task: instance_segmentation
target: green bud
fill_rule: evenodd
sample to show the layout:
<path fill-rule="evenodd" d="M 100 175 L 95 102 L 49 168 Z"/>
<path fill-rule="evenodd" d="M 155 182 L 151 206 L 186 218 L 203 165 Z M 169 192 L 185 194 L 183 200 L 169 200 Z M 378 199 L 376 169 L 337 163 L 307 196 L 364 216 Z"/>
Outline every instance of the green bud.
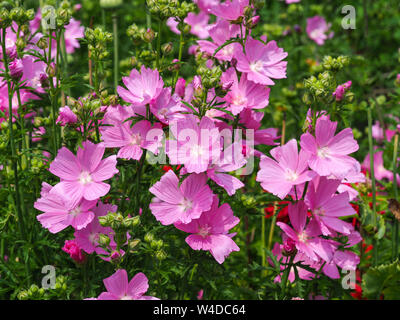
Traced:
<path fill-rule="evenodd" d="M 145 237 L 144 238 L 145 241 L 149 243 L 154 240 L 154 235 L 151 233 L 146 233 Z"/>
<path fill-rule="evenodd" d="M 162 47 L 162 51 L 165 56 L 169 55 L 171 52 L 172 54 L 173 46 L 171 42 L 168 43 L 165 43 Z"/>
<path fill-rule="evenodd" d="M 167 255 L 165 251 L 163 250 L 158 250 L 155 254 L 156 259 L 160 260 L 161 261 L 166 259 L 167 257 Z"/>
<path fill-rule="evenodd" d="M 99 236 L 98 241 L 99 245 L 103 247 L 108 247 L 110 243 L 110 239 L 109 236 L 108 236 L 104 234 L 101 233 L 97 236 Z"/>

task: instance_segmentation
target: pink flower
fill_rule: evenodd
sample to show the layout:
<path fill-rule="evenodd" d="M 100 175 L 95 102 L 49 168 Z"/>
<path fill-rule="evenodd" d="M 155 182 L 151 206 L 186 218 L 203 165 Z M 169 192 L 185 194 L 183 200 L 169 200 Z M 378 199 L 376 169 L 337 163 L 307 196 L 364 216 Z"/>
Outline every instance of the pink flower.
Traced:
<path fill-rule="evenodd" d="M 327 179 L 326 177 L 320 177 L 313 180 L 308 188 L 307 194 L 305 200 L 306 203 L 312 212 L 315 219 L 318 223 L 322 233 L 324 236 L 332 235 L 331 229 L 332 230 L 348 235 L 352 232 L 354 228 L 351 224 L 339 219 L 339 217 L 346 216 L 350 216 L 356 213 L 349 202 L 349 196 L 347 192 L 344 192 L 339 194 L 335 194 L 341 182 L 340 180 Z"/>
<path fill-rule="evenodd" d="M 231 207 L 226 203 L 218 207 L 218 197 L 214 195 L 212 205 L 209 211 L 203 212 L 200 218 L 193 220 L 189 224 L 175 223 L 175 227 L 190 234 L 186 239 L 186 241 L 193 250 L 202 250 L 209 251 L 211 253 L 218 263 L 222 264 L 227 256 L 234 251 L 239 251 L 240 249 L 231 238 L 236 234 L 229 234 L 229 230 L 231 229 L 239 223 L 240 219 L 234 216 Z"/>
<path fill-rule="evenodd" d="M 329 262 L 323 267 L 323 273 L 329 277 L 333 279 L 340 279 L 340 274 L 337 268 L 338 266 L 342 269 L 347 271 L 351 270 L 355 271 L 357 268 L 357 266 L 360 262 L 360 258 L 354 253 L 350 251 L 341 251 L 337 250 L 334 254 L 333 259 Z"/>
<path fill-rule="evenodd" d="M 80 264 L 84 262 L 86 258 L 83 254 L 80 248 L 77 244 L 75 240 L 66 240 L 65 243 L 64 247 L 61 249 L 65 252 L 68 253 L 73 260 Z"/>
<path fill-rule="evenodd" d="M 374 174 L 376 179 L 379 180 L 388 179 L 389 181 L 393 181 L 393 172 L 389 170 L 387 170 L 384 166 L 383 155 L 383 151 L 380 151 L 376 152 L 375 150 L 374 155 Z M 370 172 L 371 167 L 370 162 L 370 156 L 371 155 L 367 154 L 362 164 L 362 168 Z M 397 181 L 400 185 L 400 178 L 397 174 Z"/>
<path fill-rule="evenodd" d="M 207 117 L 203 117 L 198 125 L 197 122 L 197 118 L 193 115 L 188 115 L 183 119 L 170 124 L 170 128 L 176 140 L 167 140 L 166 145 L 166 153 L 170 159 L 170 163 L 174 165 L 179 164 L 184 164 L 188 173 L 198 173 L 205 172 L 211 163 L 215 163 L 219 158 L 221 150 L 220 145 L 220 136 L 219 131 L 212 120 Z"/>
<path fill-rule="evenodd" d="M 325 239 L 319 238 L 320 232 L 317 224 L 312 219 L 306 227 L 307 217 L 307 207 L 303 201 L 300 201 L 294 204 L 290 203 L 288 209 L 290 221 L 293 227 L 293 228 L 282 222 L 277 222 L 277 225 L 284 231 L 286 235 L 294 241 L 297 249 L 298 250 L 303 253 L 309 258 L 314 261 L 318 261 L 320 257 L 326 261 L 330 261 L 333 254 L 332 249 Z"/>
<path fill-rule="evenodd" d="M 235 115 L 239 114 L 244 108 L 257 109 L 261 109 L 266 107 L 269 103 L 269 98 L 270 88 L 260 85 L 248 80 L 246 74 L 242 75 L 239 82 L 238 80 L 236 72 L 234 68 L 230 68 L 225 72 L 223 73 L 221 79 L 222 83 L 231 83 L 229 91 L 223 99 L 229 103 L 229 110 Z"/>
<path fill-rule="evenodd" d="M 186 81 L 184 78 L 178 78 L 178 79 L 175 86 L 175 93 L 179 95 L 182 99 L 185 95 L 185 91 Z"/>
<path fill-rule="evenodd" d="M 205 39 L 209 37 L 209 34 L 208 29 L 209 27 L 208 22 L 210 17 L 207 13 L 201 12 L 198 14 L 192 13 L 194 12 L 189 12 L 187 16 L 184 20 L 185 23 L 191 26 L 190 33 L 194 34 L 195 35 L 201 39 Z"/>
<path fill-rule="evenodd" d="M 222 19 L 227 20 L 233 21 L 238 19 L 239 17 L 243 16 L 245 7 L 249 5 L 249 0 L 227 0 L 224 2 L 220 3 L 216 6 L 212 6 L 209 10 L 209 12 Z"/>
<path fill-rule="evenodd" d="M 44 93 L 43 86 L 43 81 L 46 76 L 48 81 L 48 78 L 46 72 L 46 68 L 47 68 L 46 64 L 42 61 L 37 61 L 37 58 L 29 55 L 25 55 L 22 59 L 23 69 L 23 75 L 20 81 L 25 81 L 26 85 L 33 88 L 40 93 Z"/>
<path fill-rule="evenodd" d="M 236 47 L 234 56 L 237 60 L 237 70 L 247 74 L 247 79 L 262 85 L 274 85 L 275 83 L 271 79 L 281 79 L 286 78 L 286 70 L 287 62 L 282 60 L 286 58 L 288 54 L 283 49 L 278 47 L 275 41 L 271 41 L 266 44 L 258 40 L 249 37 L 245 45 L 245 54 L 241 47 Z"/>
<path fill-rule="evenodd" d="M 104 123 L 111 126 L 101 126 L 100 131 L 106 147 L 111 148 L 119 147 L 120 149 L 117 155 L 118 158 L 139 160 L 143 153 L 143 149 L 147 149 L 156 155 L 158 153 L 158 149 L 161 145 L 161 141 L 163 134 L 160 124 L 156 124 L 152 127 L 150 122 L 146 120 L 141 120 L 137 122 L 131 127 L 132 120 L 126 121 L 130 116 L 129 108 L 118 106 L 116 108 L 108 109 L 104 119 Z"/>
<path fill-rule="evenodd" d="M 275 160 L 267 157 L 261 157 L 260 170 L 257 175 L 256 181 L 260 182 L 262 187 L 267 191 L 272 193 L 282 199 L 284 199 L 294 186 L 302 184 L 312 179 L 315 174 L 307 169 L 308 154 L 301 150 L 299 154 L 296 140 L 293 139 L 283 146 L 274 148 L 270 152 Z"/>
<path fill-rule="evenodd" d="M 140 74 L 136 69 L 133 69 L 128 77 L 123 77 L 122 80 L 127 88 L 127 90 L 120 86 L 118 86 L 117 90 L 122 99 L 131 104 L 135 107 L 140 107 L 152 102 L 158 97 L 162 90 L 164 84 L 162 79 L 159 74 L 158 70 L 153 70 L 142 65 Z"/>
<path fill-rule="evenodd" d="M 64 35 L 66 50 L 67 53 L 70 54 L 74 53 L 76 49 L 80 48 L 79 40 L 80 38 L 84 38 L 84 30 L 85 30 L 84 26 L 82 26 L 80 21 L 76 20 L 72 17 L 69 22 L 70 23 L 65 26 L 65 33 Z M 51 43 L 53 44 L 52 50 L 55 54 L 56 52 L 56 43 L 55 41 Z"/>
<path fill-rule="evenodd" d="M 343 84 L 338 86 L 333 94 L 333 95 L 336 99 L 336 101 L 341 101 L 343 98 L 345 93 L 351 86 L 352 82 L 350 81 L 347 82 Z"/>
<path fill-rule="evenodd" d="M 378 142 L 382 142 L 385 138 L 385 133 L 386 135 L 386 139 L 389 143 L 391 141 L 392 137 L 396 134 L 396 130 L 392 130 L 388 129 L 384 130 L 380 125 L 379 121 L 375 121 L 375 123 L 372 127 L 372 134 L 373 138 L 377 140 Z"/>
<path fill-rule="evenodd" d="M 327 35 L 326 34 L 329 30 L 331 26 L 331 24 L 327 24 L 326 20 L 323 17 L 319 16 L 315 16 L 307 19 L 307 25 L 306 30 L 307 34 L 311 40 L 315 41 L 318 45 L 323 45 L 326 39 L 331 38 L 333 37 L 334 33 L 332 32 Z"/>
<path fill-rule="evenodd" d="M 198 293 L 197 298 L 198 300 L 202 300 L 203 298 L 203 294 L 204 292 L 202 288 Z"/>
<path fill-rule="evenodd" d="M 339 179 L 343 179 L 349 172 L 358 172 L 359 164 L 357 160 L 347 155 L 358 150 L 359 147 L 356 140 L 353 137 L 352 129 L 347 128 L 335 135 L 337 124 L 337 122 L 333 122 L 327 119 L 318 119 L 316 123 L 315 133 L 315 137 L 308 132 L 301 136 L 301 147 L 310 154 L 309 167 L 321 176 L 327 176 L 332 175 Z"/>
<path fill-rule="evenodd" d="M 15 79 L 13 80 L 18 80 L 22 77 L 23 73 L 23 67 L 22 60 L 20 59 L 15 59 L 9 63 L 9 69 L 11 78 Z"/>
<path fill-rule="evenodd" d="M 50 166 L 49 171 L 62 179 L 54 188 L 73 201 L 77 201 L 83 198 L 87 200 L 96 200 L 108 193 L 110 186 L 102 181 L 109 179 L 119 171 L 116 168 L 117 161 L 115 154 L 103 160 L 102 159 L 105 149 L 104 143 L 94 144 L 89 141 L 82 142 L 83 148 L 78 149 L 76 157 L 70 150 L 64 147 L 59 150 L 57 156 Z"/>
<path fill-rule="evenodd" d="M 111 276 L 103 280 L 103 282 L 107 290 L 99 295 L 98 300 L 158 300 L 160 299 L 150 296 L 146 296 L 144 295 L 148 289 L 149 286 L 147 277 L 142 273 L 136 274 L 128 283 L 128 276 L 126 270 L 123 269 L 119 269 Z"/>
<path fill-rule="evenodd" d="M 212 37 L 213 42 L 205 40 L 198 40 L 197 42 L 200 47 L 200 51 L 208 53 L 211 56 L 213 56 L 217 48 L 223 44 L 228 40 L 235 37 L 240 34 L 240 30 L 238 25 L 231 24 L 225 20 L 219 20 L 214 26 L 210 27 L 209 32 L 211 39 Z M 237 43 L 233 43 L 225 46 L 215 54 L 215 58 L 222 61 L 231 61 L 234 53 L 235 49 L 238 45 Z"/>
<path fill-rule="evenodd" d="M 100 225 L 98 218 L 106 215 L 110 212 L 116 212 L 117 206 L 109 204 L 104 204 L 99 202 L 97 206 L 92 209 L 95 216 L 91 223 L 84 228 L 80 230 L 76 230 L 74 234 L 76 242 L 82 250 L 89 254 L 95 252 L 102 255 L 108 255 L 107 251 L 100 247 L 98 242 L 100 234 L 104 234 L 109 236 L 111 239 L 114 232 L 110 227 L 104 227 Z M 111 247 L 116 247 L 115 241 L 111 241 L 110 244 Z"/>
<path fill-rule="evenodd" d="M 158 182 L 152 186 L 149 190 L 155 197 L 150 205 L 151 213 L 164 225 L 169 225 L 177 222 L 188 223 L 195 219 L 199 218 L 203 212 L 209 210 L 211 206 L 213 193 L 206 183 L 207 179 L 204 174 L 192 174 L 183 180 L 180 186 L 179 181 L 173 170 L 170 170 L 164 174 Z"/>
<path fill-rule="evenodd" d="M 68 124 L 73 124 L 77 122 L 78 121 L 77 117 L 68 106 L 64 106 L 66 107 L 61 107 L 59 110 L 59 115 L 56 121 L 56 123 L 62 126 L 64 126 Z"/>
<path fill-rule="evenodd" d="M 170 121 L 185 117 L 179 112 L 187 110 L 181 105 L 181 98 L 176 93 L 171 96 L 171 89 L 170 87 L 164 88 L 160 94 L 150 106 L 151 112 L 163 123 L 167 125 Z"/>
<path fill-rule="evenodd" d="M 50 187 L 46 186 L 44 190 L 48 190 L 47 192 L 42 190 L 42 197 L 37 200 L 34 204 L 34 208 L 43 212 L 44 213 L 37 216 L 37 220 L 41 223 L 43 227 L 48 229 L 52 233 L 56 233 L 70 226 L 71 226 L 77 230 L 84 228 L 94 219 L 94 214 L 92 210 L 97 203 L 97 199 L 88 201 L 88 200 L 80 198 L 76 200 L 68 198 L 64 194 L 59 192 L 55 187 L 48 189 Z"/>

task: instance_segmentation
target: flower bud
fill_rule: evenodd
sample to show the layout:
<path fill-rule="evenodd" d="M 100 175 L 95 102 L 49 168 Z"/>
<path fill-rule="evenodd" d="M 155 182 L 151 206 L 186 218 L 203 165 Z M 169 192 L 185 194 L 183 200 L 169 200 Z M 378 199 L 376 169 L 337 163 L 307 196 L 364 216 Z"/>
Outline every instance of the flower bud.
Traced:
<path fill-rule="evenodd" d="M 103 247 L 108 247 L 110 243 L 110 237 L 105 234 L 99 233 L 98 236 L 99 237 L 98 240 L 98 244 Z"/>
<path fill-rule="evenodd" d="M 22 77 L 23 73 L 23 67 L 22 60 L 20 59 L 16 59 L 9 63 L 9 67 L 10 75 L 13 80 L 17 81 Z"/>
<path fill-rule="evenodd" d="M 149 27 L 143 35 L 143 40 L 148 43 L 150 43 L 154 40 L 155 36 L 155 32 L 151 29 Z"/>
<path fill-rule="evenodd" d="M 100 5 L 101 7 L 106 9 L 119 7 L 123 2 L 123 0 L 100 0 Z"/>
<path fill-rule="evenodd" d="M 154 235 L 151 233 L 146 233 L 145 237 L 144 238 L 145 241 L 149 243 L 153 241 L 154 239 Z"/>
<path fill-rule="evenodd" d="M 173 46 L 171 42 L 167 43 L 165 43 L 162 47 L 162 51 L 165 56 L 169 55 L 172 51 L 173 50 Z"/>

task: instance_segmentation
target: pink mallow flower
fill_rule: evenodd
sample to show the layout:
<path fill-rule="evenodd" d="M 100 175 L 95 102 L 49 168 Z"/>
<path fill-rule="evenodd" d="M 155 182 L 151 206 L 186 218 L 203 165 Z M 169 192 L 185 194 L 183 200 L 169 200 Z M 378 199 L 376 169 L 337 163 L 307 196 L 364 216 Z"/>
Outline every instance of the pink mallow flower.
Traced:
<path fill-rule="evenodd" d="M 378 141 L 378 142 L 382 142 L 385 138 L 385 133 L 386 135 L 386 139 L 389 143 L 390 142 L 392 138 L 397 132 L 397 130 L 393 130 L 387 129 L 384 131 L 384 128 L 381 127 L 379 121 L 375 121 L 375 123 L 372 127 L 372 137 Z"/>
<path fill-rule="evenodd" d="M 37 220 L 41 223 L 43 227 L 47 229 L 52 233 L 57 233 L 69 226 L 71 226 L 77 230 L 84 228 L 94 219 L 93 209 L 97 203 L 97 199 L 88 201 L 88 200 L 81 198 L 70 199 L 53 187 L 45 183 L 42 190 L 42 195 L 34 204 L 34 208 L 43 212 L 44 213 L 37 216 Z"/>
<path fill-rule="evenodd" d="M 374 154 L 374 174 L 376 179 L 379 180 L 388 179 L 389 181 L 393 181 L 393 172 L 389 170 L 387 170 L 384 166 L 383 155 L 383 151 L 375 151 Z M 362 169 L 366 170 L 366 171 L 370 172 L 371 167 L 370 162 L 370 156 L 371 155 L 367 154 L 362 164 Z M 397 177 L 397 181 L 400 186 L 400 177 L 398 174 Z"/>
<path fill-rule="evenodd" d="M 213 41 L 202 40 L 198 40 L 197 42 L 200 48 L 200 51 L 207 53 L 211 56 L 213 56 L 217 48 L 223 44 L 228 40 L 235 37 L 240 34 L 240 30 L 238 25 L 232 24 L 225 20 L 219 20 L 216 24 L 209 29 L 209 34 Z M 235 49 L 238 45 L 237 43 L 232 43 L 225 46 L 221 49 L 215 54 L 215 58 L 222 61 L 231 61 L 234 53 Z"/>
<path fill-rule="evenodd" d="M 176 93 L 171 95 L 171 89 L 172 88 L 168 87 L 163 89 L 160 94 L 150 106 L 151 112 L 156 116 L 158 120 L 165 124 L 169 124 L 170 121 L 185 117 L 179 112 L 186 111 L 186 108 L 182 107 L 181 100 L 180 96 Z M 184 90 L 184 84 L 183 86 L 183 92 Z M 182 93 L 182 91 L 179 92 Z"/>
<path fill-rule="evenodd" d="M 109 255 L 109 253 L 101 247 L 100 247 L 98 242 L 100 234 L 104 234 L 110 237 L 110 240 L 113 236 L 114 231 L 109 227 L 104 227 L 100 225 L 98 217 L 107 215 L 110 212 L 116 212 L 117 206 L 109 204 L 104 204 L 100 201 L 97 206 L 94 208 L 92 210 L 95 216 L 91 223 L 84 228 L 80 230 L 76 230 L 74 234 L 76 242 L 82 250 L 89 254 L 95 252 L 101 255 Z M 113 240 L 110 243 L 110 248 L 115 249 L 117 244 Z"/>
<path fill-rule="evenodd" d="M 236 20 L 244 14 L 244 10 L 249 4 L 249 0 L 227 0 L 225 1 L 220 3 L 216 5 L 211 7 L 209 10 L 209 12 L 222 19 L 232 21 Z"/>
<path fill-rule="evenodd" d="M 258 40 L 249 37 L 245 45 L 245 53 L 243 53 L 242 47 L 236 47 L 234 56 L 237 60 L 237 70 L 247 74 L 247 79 L 262 85 L 273 85 L 276 83 L 271 79 L 281 79 L 286 78 L 286 72 L 287 62 L 282 60 L 286 58 L 288 54 L 283 49 L 278 47 L 276 41 L 271 41 L 266 44 Z"/>
<path fill-rule="evenodd" d="M 81 249 L 78 245 L 75 240 L 66 240 L 63 248 L 61 249 L 65 252 L 68 253 L 73 260 L 80 264 L 84 262 L 86 259 L 85 255 L 82 253 Z"/>
<path fill-rule="evenodd" d="M 347 192 L 336 194 L 336 192 L 341 182 L 340 180 L 328 179 L 325 177 L 318 177 L 312 181 L 308 189 L 305 201 L 312 212 L 314 217 L 320 228 L 323 235 L 328 236 L 333 235 L 332 230 L 348 235 L 354 230 L 353 226 L 350 224 L 338 218 L 340 217 L 353 215 L 356 213 L 349 202 L 349 196 Z"/>
<path fill-rule="evenodd" d="M 54 188 L 72 201 L 79 201 L 82 197 L 87 200 L 95 200 L 107 194 L 110 189 L 110 185 L 102 181 L 109 179 L 119 172 L 116 168 L 117 161 L 115 154 L 103 160 L 102 159 L 105 149 L 104 143 L 94 144 L 88 140 L 82 143 L 83 148 L 79 147 L 76 157 L 71 151 L 64 147 L 59 150 L 56 157 L 50 166 L 49 171 L 62 179 Z"/>
<path fill-rule="evenodd" d="M 162 90 L 164 84 L 162 79 L 159 74 L 158 70 L 153 70 L 142 65 L 140 73 L 135 69 L 133 69 L 128 77 L 123 77 L 122 80 L 125 85 L 128 88 L 126 89 L 118 85 L 117 91 L 121 98 L 135 107 L 140 107 L 144 106 L 149 103 L 153 102 L 158 97 Z"/>
<path fill-rule="evenodd" d="M 351 128 L 347 128 L 341 131 L 336 135 L 337 122 L 333 122 L 327 119 L 318 119 L 316 123 L 315 133 L 315 137 L 308 132 L 303 134 L 301 137 L 301 147 L 310 154 L 309 167 L 321 176 L 328 176 L 332 175 L 339 179 L 343 179 L 349 172 L 357 172 L 359 167 L 358 161 L 347 155 L 358 150 L 359 147 L 356 140 L 353 138 L 353 134 Z"/>
<path fill-rule="evenodd" d="M 209 211 L 203 212 L 200 218 L 193 220 L 189 224 L 175 223 L 175 227 L 190 234 L 186 239 L 187 244 L 194 250 L 201 250 L 210 251 L 210 252 L 219 264 L 222 264 L 227 256 L 234 251 L 239 251 L 240 249 L 232 239 L 235 234 L 229 234 L 229 230 L 231 229 L 239 223 L 240 219 L 234 216 L 231 207 L 226 203 L 218 207 L 219 202 L 218 197 L 214 194 L 212 206 Z"/>
<path fill-rule="evenodd" d="M 128 276 L 126 270 L 122 269 L 119 269 L 111 276 L 103 280 L 103 282 L 107 290 L 99 295 L 98 300 L 159 300 L 158 298 L 144 295 L 147 291 L 149 286 L 147 277 L 142 273 L 136 274 L 128 283 Z"/>
<path fill-rule="evenodd" d="M 142 156 L 144 149 L 148 150 L 155 154 L 158 154 L 158 148 L 160 147 L 163 134 L 160 124 L 156 124 L 152 127 L 150 122 L 147 120 L 141 120 L 137 122 L 131 127 L 132 120 L 126 121 L 130 116 L 128 109 L 126 107 L 118 106 L 116 108 L 108 109 L 103 123 L 108 125 L 100 128 L 103 141 L 106 147 L 111 148 L 120 148 L 117 155 L 118 158 L 139 160 Z"/>
<path fill-rule="evenodd" d="M 274 194 L 279 198 L 283 199 L 287 196 L 294 186 L 302 184 L 312 179 L 315 175 L 312 171 L 308 170 L 307 162 L 309 158 L 308 154 L 302 150 L 298 153 L 297 141 L 294 138 L 283 146 L 277 147 L 269 151 L 275 160 L 268 157 L 262 157 L 260 163 L 260 170 L 257 175 L 256 181 L 260 182 L 263 189 Z"/>
<path fill-rule="evenodd" d="M 324 43 L 328 38 L 332 38 L 334 34 L 333 32 L 329 33 L 329 35 L 325 34 L 330 30 L 331 24 L 328 24 L 325 19 L 321 16 L 315 16 L 307 19 L 307 25 L 306 30 L 307 34 L 311 40 L 315 41 L 318 45 L 323 45 Z"/>
<path fill-rule="evenodd" d="M 230 68 L 222 74 L 221 79 L 221 83 L 230 83 L 229 91 L 223 99 L 229 104 L 229 110 L 235 115 L 239 114 L 244 108 L 255 109 L 261 109 L 266 107 L 269 103 L 269 98 L 270 88 L 260 85 L 248 80 L 246 74 L 242 75 L 239 82 L 238 80 L 236 72 L 234 68 Z"/>
<path fill-rule="evenodd" d="M 69 107 L 70 106 L 64 106 L 66 107 L 61 107 L 59 110 L 59 115 L 57 119 L 56 118 L 56 123 L 60 125 L 60 126 L 64 126 L 68 124 L 73 124 L 77 122 L 78 121 L 77 117 Z"/>
<path fill-rule="evenodd" d="M 221 151 L 221 144 L 219 131 L 212 120 L 207 117 L 203 117 L 198 125 L 197 121 L 197 117 L 193 115 L 187 115 L 184 119 L 171 123 L 170 128 L 176 140 L 166 140 L 166 153 L 170 159 L 170 163 L 174 165 L 183 163 L 188 173 L 200 173 L 206 171 L 210 164 L 215 163 L 219 158 Z"/>
<path fill-rule="evenodd" d="M 282 222 L 277 222 L 277 225 L 283 230 L 287 237 L 294 241 L 296 249 L 313 261 L 319 261 L 321 257 L 326 261 L 331 261 L 333 254 L 332 248 L 328 241 L 318 237 L 321 234 L 318 225 L 314 220 L 310 220 L 306 227 L 307 219 L 307 205 L 301 200 L 294 204 L 290 203 L 288 209 L 289 218 L 293 228 Z"/>
<path fill-rule="evenodd" d="M 169 225 L 178 222 L 189 223 L 194 219 L 199 218 L 203 212 L 209 210 L 211 206 L 213 193 L 206 183 L 207 177 L 203 174 L 192 174 L 183 180 L 182 184 L 179 186 L 179 179 L 171 169 L 163 175 L 159 181 L 152 186 L 149 190 L 155 197 L 150 204 L 150 208 L 153 215 L 164 225 Z"/>

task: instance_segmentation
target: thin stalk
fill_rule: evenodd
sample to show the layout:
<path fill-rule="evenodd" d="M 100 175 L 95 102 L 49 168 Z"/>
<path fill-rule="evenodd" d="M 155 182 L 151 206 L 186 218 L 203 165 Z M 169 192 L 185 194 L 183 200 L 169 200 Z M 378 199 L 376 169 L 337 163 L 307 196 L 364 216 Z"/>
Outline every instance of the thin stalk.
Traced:
<path fill-rule="evenodd" d="M 19 182 L 18 175 L 18 166 L 17 153 L 14 133 L 13 128 L 13 124 L 12 120 L 13 114 L 12 106 L 13 92 L 11 85 L 11 80 L 9 75 L 8 58 L 6 54 L 6 47 L 5 43 L 6 35 L 6 29 L 2 29 L 2 44 L 3 59 L 5 71 L 5 75 L 7 80 L 8 93 L 9 107 L 9 127 L 10 141 L 12 160 L 12 165 L 14 173 L 15 195 L 16 206 L 18 219 L 18 224 L 19 230 L 21 234 L 22 239 L 25 239 L 25 231 L 24 222 L 21 209 L 20 194 Z"/>
<path fill-rule="evenodd" d="M 398 199 L 397 175 L 397 160 L 398 148 L 399 136 L 397 133 L 394 138 L 393 160 L 392 166 L 393 178 L 393 186 L 394 196 L 397 201 Z M 398 256 L 399 234 L 399 220 L 395 219 L 392 237 L 392 260 L 396 260 Z"/>
<path fill-rule="evenodd" d="M 114 49 L 114 84 L 115 94 L 117 91 L 119 76 L 119 65 L 118 38 L 118 29 L 117 18 L 117 14 L 115 11 L 112 16 L 113 25 L 113 29 Z"/>
<path fill-rule="evenodd" d="M 160 68 L 160 64 L 161 48 L 161 28 L 162 22 L 163 21 L 159 20 L 158 24 L 158 28 L 157 45 L 156 63 L 156 67 L 159 71 Z"/>
<path fill-rule="evenodd" d="M 182 55 L 184 43 L 184 39 L 183 32 L 181 32 L 180 35 L 179 49 L 178 56 L 178 60 L 180 63 L 182 59 Z M 175 90 L 176 83 L 178 79 L 179 75 L 180 65 L 175 72 L 174 81 L 173 90 Z"/>
<path fill-rule="evenodd" d="M 261 264 L 264 268 L 266 264 L 265 246 L 266 248 L 265 237 L 265 219 L 266 219 L 262 214 L 261 219 L 261 250 L 262 248 L 261 255 L 261 259 L 262 259 Z M 262 276 L 265 276 L 266 274 L 265 270 L 262 271 Z"/>
<path fill-rule="evenodd" d="M 282 281 L 281 279 L 283 286 L 282 290 L 282 294 L 281 298 L 283 299 L 286 295 L 287 290 L 288 286 L 288 280 L 290 272 L 290 270 L 292 267 L 295 255 L 291 255 L 290 258 L 289 262 L 284 271 Z"/>
<path fill-rule="evenodd" d="M 369 148 L 370 164 L 370 168 L 372 187 L 372 195 L 373 213 L 374 225 L 377 226 L 376 200 L 376 184 L 374 170 L 374 152 L 372 134 L 372 113 L 371 108 L 368 108 L 367 112 L 368 116 L 368 134 Z M 373 257 L 374 255 L 374 265 L 377 265 L 378 256 L 377 245 L 377 241 L 374 236 L 373 244 L 374 252 Z"/>

